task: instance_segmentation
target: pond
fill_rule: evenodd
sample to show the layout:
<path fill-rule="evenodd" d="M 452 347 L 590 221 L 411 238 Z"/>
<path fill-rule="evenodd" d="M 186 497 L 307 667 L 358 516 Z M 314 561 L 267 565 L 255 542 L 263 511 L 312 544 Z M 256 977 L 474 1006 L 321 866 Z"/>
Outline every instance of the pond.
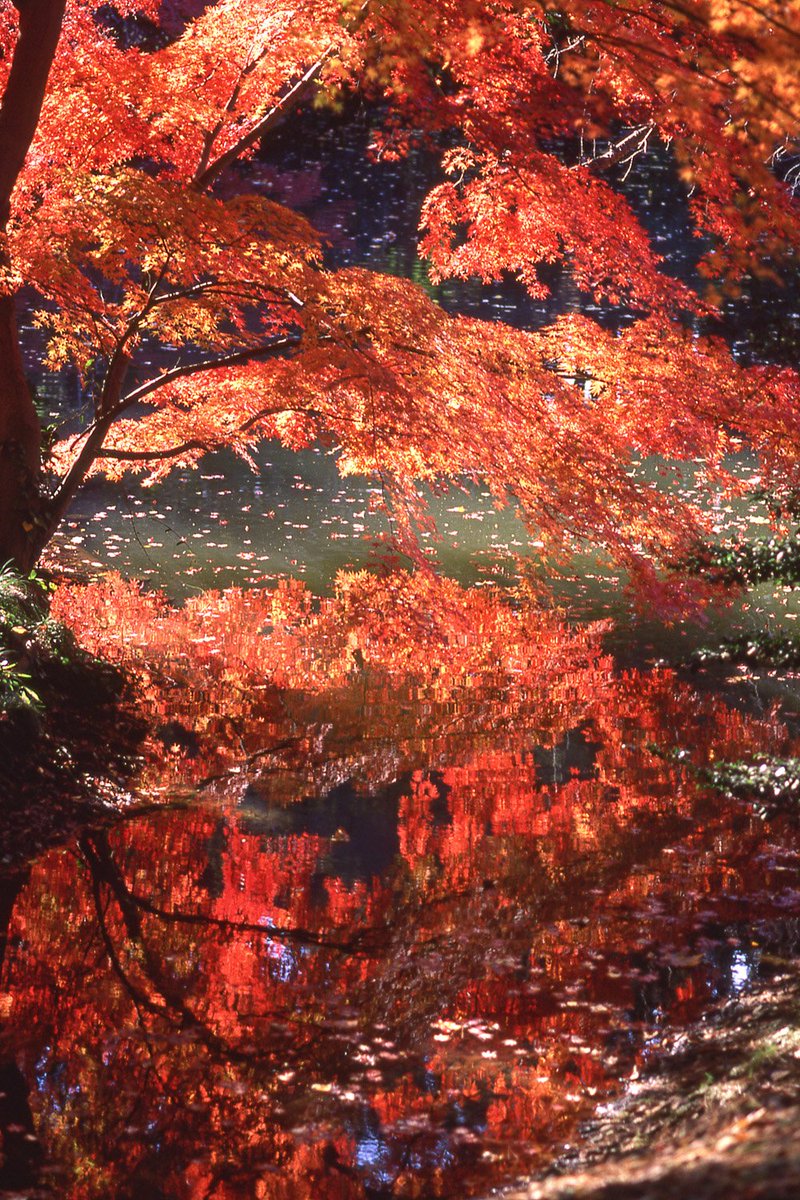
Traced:
<path fill-rule="evenodd" d="M 25 864 L 6 868 L 0 899 L 7 926 L 0 982 L 0 1116 L 6 1155 L 0 1187 L 59 1197 L 304 1200 L 478 1196 L 552 1162 L 580 1139 L 580 1125 L 644 1069 L 667 1032 L 694 1023 L 715 1003 L 781 971 L 800 948 L 800 831 L 795 821 L 711 790 L 708 771 L 719 760 L 798 754 L 793 675 L 736 670 L 690 673 L 681 663 L 708 631 L 634 621 L 620 596 L 620 583 L 584 555 L 555 591 L 570 604 L 569 618 L 540 606 L 524 589 L 501 594 L 482 584 L 513 578 L 529 540 L 478 491 L 439 502 L 442 566 L 460 580 L 332 583 L 336 570 L 370 562 L 376 530 L 368 482 L 341 481 L 327 452 L 293 456 L 267 448 L 256 476 L 221 456 L 157 492 L 97 485 L 62 533 L 63 561 L 82 574 L 110 567 L 159 585 L 182 609 L 115 582 L 94 584 L 72 605 L 101 625 L 103 648 L 132 672 L 146 733 L 133 774 L 120 782 L 137 800 L 121 819 L 96 822 Z M 413 210 L 432 169 L 421 155 L 404 164 L 365 166 L 359 140 L 312 124 L 304 143 L 253 163 L 251 183 L 300 206 L 331 236 L 330 257 L 418 276 Z M 680 207 L 665 164 L 656 164 L 639 200 L 654 207 L 655 235 L 692 272 Z M 794 628 L 794 596 L 762 587 L 718 619 L 718 629 Z M 444 304 L 532 323 L 548 317 L 511 288 L 445 290 Z M 761 511 L 720 511 L 719 529 L 760 529 Z M 199 594 L 207 586 L 242 588 L 213 603 Z M 581 305 L 561 280 L 554 305 Z M 653 202 L 659 172 L 667 200 Z"/>
<path fill-rule="evenodd" d="M 368 613 L 345 622 L 340 609 L 265 636 L 265 602 L 245 593 L 213 620 L 189 625 L 180 655 L 159 635 L 173 616 L 150 614 L 139 702 L 152 732 L 135 786 L 150 808 L 85 832 L 8 879 L 8 942 L 0 987 L 6 1099 L 3 1124 L 38 1138 L 20 1143 L 3 1182 L 18 1187 L 38 1179 L 45 1195 L 80 1197 L 356 1198 L 475 1196 L 551 1161 L 579 1139 L 579 1124 L 644 1068 L 665 1034 L 699 1019 L 711 1004 L 785 969 L 800 940 L 800 829 L 786 818 L 759 816 L 745 801 L 722 800 L 704 788 L 701 764 L 740 754 L 783 753 L 797 741 L 773 713 L 758 718 L 699 691 L 668 670 L 620 671 L 601 646 L 601 632 L 490 605 L 468 611 L 457 638 L 383 652 L 363 635 Z M 246 651 L 257 632 L 260 658 Z"/>

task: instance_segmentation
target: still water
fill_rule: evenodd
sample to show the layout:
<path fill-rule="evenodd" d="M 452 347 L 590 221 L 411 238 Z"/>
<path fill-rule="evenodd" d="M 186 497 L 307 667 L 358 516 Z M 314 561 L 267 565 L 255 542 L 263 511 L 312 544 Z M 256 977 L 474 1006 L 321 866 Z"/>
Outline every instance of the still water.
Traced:
<path fill-rule="evenodd" d="M 774 713 L 749 714 L 663 670 L 621 671 L 602 647 L 602 630 L 568 628 L 558 618 L 471 602 L 456 629 L 434 625 L 426 642 L 398 596 L 391 644 L 380 638 L 368 605 L 302 616 L 244 592 L 213 616 L 150 611 L 141 623 L 133 606 L 105 639 L 140 677 L 139 705 L 151 729 L 134 787 L 151 809 L 85 832 L 10 878 L 8 943 L 0 983 L 6 1126 L 37 1138 L 13 1142 L 3 1182 L 62 1197 L 306 1200 L 476 1196 L 550 1162 L 580 1139 L 580 1124 L 645 1067 L 664 1035 L 701 1017 L 714 1002 L 784 970 L 800 947 L 800 829 L 786 818 L 761 819 L 746 803 L 708 794 L 698 771 L 718 757 L 796 752 L 797 740 Z"/>
<path fill-rule="evenodd" d="M 2 879 L 2 914 L 9 924 L 0 979 L 0 1120 L 5 1143 L 0 1187 L 72 1200 L 175 1198 L 182 1200 L 356 1200 L 477 1196 L 551 1162 L 580 1139 L 580 1124 L 646 1066 L 665 1033 L 699 1019 L 712 1004 L 784 969 L 800 941 L 799 829 L 792 821 L 708 792 L 702 771 L 716 760 L 798 753 L 790 674 L 701 677 L 644 661 L 654 648 L 675 658 L 708 632 L 595 621 L 623 611 L 618 583 L 586 556 L 560 584 L 571 622 L 517 595 L 507 602 L 477 584 L 511 576 L 534 545 L 478 491 L 439 501 L 440 561 L 467 586 L 463 592 L 412 581 L 388 598 L 363 584 L 330 597 L 336 570 L 369 562 L 377 532 L 368 482 L 340 481 L 330 454 L 287 455 L 267 448 L 256 476 L 221 455 L 151 496 L 144 488 L 95 488 L 61 533 L 65 561 L 81 573 L 110 567 L 143 577 L 189 605 L 178 612 L 115 584 L 87 595 L 83 629 L 107 619 L 98 642 L 138 679 L 137 707 L 148 729 L 133 776 L 121 782 L 138 800 L 123 819 L 91 827 Z M 330 258 L 421 277 L 414 255 L 416 202 L 431 181 L 428 160 L 365 167 L 359 141 L 312 128 L 305 143 L 252 165 L 250 183 L 305 210 L 330 238 Z M 538 308 L 513 289 L 445 289 L 438 298 L 465 311 L 534 323 L 582 301 L 559 279 L 551 308 Z M 692 273 L 679 200 L 658 163 L 639 196 L 677 270 Z M 791 594 L 755 591 L 719 624 L 792 629 L 797 610 Z M 759 527 L 763 513 L 720 511 L 719 531 Z M 244 588 L 213 604 L 199 594 L 208 586 Z M 626 665 L 608 649 L 625 640 Z"/>

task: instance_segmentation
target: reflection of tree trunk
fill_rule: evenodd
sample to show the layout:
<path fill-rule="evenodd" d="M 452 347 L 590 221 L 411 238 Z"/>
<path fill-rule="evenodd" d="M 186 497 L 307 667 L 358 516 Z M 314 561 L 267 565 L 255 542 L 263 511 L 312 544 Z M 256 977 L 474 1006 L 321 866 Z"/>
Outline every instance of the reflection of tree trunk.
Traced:
<path fill-rule="evenodd" d="M 29 878 L 29 871 L 27 868 L 16 873 L 0 877 L 0 974 L 3 966 L 8 939 L 8 933 L 11 919 L 18 896 Z"/>
<path fill-rule="evenodd" d="M 2 1157 L 0 1161 L 0 1189 L 27 1187 L 34 1183 L 42 1156 L 41 1148 L 34 1134 L 33 1118 L 28 1100 L 28 1086 L 17 1064 L 11 1060 L 0 1063 L 0 1136 L 2 1140 Z"/>
<path fill-rule="evenodd" d="M 28 1099 L 29 1086 L 14 1059 L 0 1060 L 0 1137 L 3 1146 L 0 1155 L 0 1189 L 28 1187 L 35 1182 L 37 1168 L 41 1159 L 41 1148 L 35 1137 L 33 1119 Z M 8 942 L 8 930 L 18 895 L 27 881 L 29 872 L 26 870 L 0 880 L 0 971 L 2 967 Z"/>
<path fill-rule="evenodd" d="M 141 1019 L 144 1012 L 178 1023 L 182 1032 L 192 1032 L 216 1062 L 254 1064 L 253 1047 L 238 1048 L 216 1034 L 210 1024 L 191 1009 L 186 1001 L 184 982 L 173 977 L 163 964 L 163 955 L 148 944 L 143 933 L 143 915 L 148 913 L 161 920 L 264 935 L 267 931 L 263 925 L 231 922 L 187 914 L 163 912 L 131 891 L 115 859 L 105 830 L 98 830 L 81 839 L 80 846 L 92 876 L 95 906 L 101 937 L 112 968 L 138 1010 Z M 122 956 L 113 942 L 105 921 L 100 889 L 102 885 L 109 889 L 119 908 L 129 943 L 138 950 L 138 968 L 152 990 L 137 982 L 123 964 Z M 328 942 L 305 930 L 285 930 L 269 929 L 270 936 L 347 951 L 348 947 L 335 942 Z M 290 1016 L 295 1011 L 293 1004 L 285 1009 L 284 1016 Z M 282 1043 L 278 1053 L 282 1056 L 285 1052 Z"/>
<path fill-rule="evenodd" d="M 163 1008 L 133 984 L 126 973 L 122 972 L 119 956 L 110 944 L 106 946 L 111 962 L 133 998 L 152 1011 L 172 1014 L 180 1017 L 183 1029 L 194 1029 L 215 1040 L 203 1024 L 185 1005 L 183 985 L 163 968 L 159 954 L 148 945 L 143 936 L 141 911 L 131 893 L 115 860 L 105 831 L 101 830 L 81 840 L 81 848 L 92 873 L 96 885 L 103 883 L 110 889 L 120 909 L 129 941 L 141 951 L 141 966 L 145 976 L 163 1002 Z"/>

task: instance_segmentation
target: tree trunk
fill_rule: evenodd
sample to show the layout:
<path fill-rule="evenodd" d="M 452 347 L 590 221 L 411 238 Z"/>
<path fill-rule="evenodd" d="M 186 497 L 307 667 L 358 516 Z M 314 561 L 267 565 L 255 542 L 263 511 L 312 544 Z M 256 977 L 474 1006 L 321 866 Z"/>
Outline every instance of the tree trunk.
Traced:
<path fill-rule="evenodd" d="M 36 535 L 39 529 L 40 426 L 30 389 L 26 379 L 18 339 L 13 295 L 0 295 L 0 566 L 9 561 L 26 572 L 34 565 L 40 549 Z"/>
<path fill-rule="evenodd" d="M 40 522 L 40 424 L 25 375 L 19 344 L 14 293 L 4 289 L 0 280 L 0 564 L 10 561 L 26 572 L 34 564 L 45 539 Z M 19 14 L 19 34 L 0 110 L 0 274 L 10 265 L 7 236 L 12 194 L 38 125 L 44 96 L 63 21 L 65 0 L 14 0 Z"/>

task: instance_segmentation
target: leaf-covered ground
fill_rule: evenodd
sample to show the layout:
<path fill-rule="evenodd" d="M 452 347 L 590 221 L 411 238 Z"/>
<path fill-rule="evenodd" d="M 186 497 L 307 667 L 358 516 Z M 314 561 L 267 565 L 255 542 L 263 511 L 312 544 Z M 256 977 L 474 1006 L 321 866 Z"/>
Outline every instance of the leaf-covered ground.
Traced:
<path fill-rule="evenodd" d="M 633 1085 L 625 1100 L 605 1112 L 586 1130 L 587 1140 L 573 1159 L 561 1159 L 557 1173 L 502 1194 L 505 1200 L 738 1200 L 785 1200 L 800 1196 L 800 981 L 794 961 L 777 964 L 782 972 L 754 992 L 728 1002 L 696 1028 L 669 1038 L 647 1073 Z"/>

